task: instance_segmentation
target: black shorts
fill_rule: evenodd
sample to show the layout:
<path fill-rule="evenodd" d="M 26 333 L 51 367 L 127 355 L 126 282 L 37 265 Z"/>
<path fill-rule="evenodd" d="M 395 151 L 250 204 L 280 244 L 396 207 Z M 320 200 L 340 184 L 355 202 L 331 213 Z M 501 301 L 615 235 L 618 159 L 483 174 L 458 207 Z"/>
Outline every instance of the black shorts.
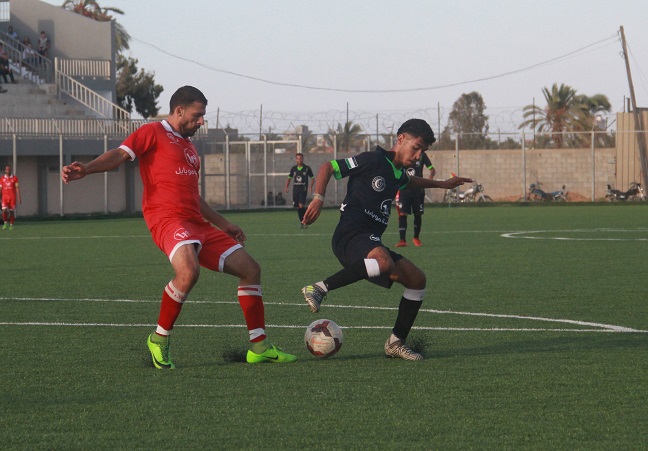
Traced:
<path fill-rule="evenodd" d="M 424 213 L 424 209 L 425 191 L 418 189 L 405 189 L 400 191 L 399 196 L 399 209 L 400 213 L 408 214 L 421 215 Z"/>
<path fill-rule="evenodd" d="M 307 193 L 306 189 L 293 189 L 293 207 L 297 207 L 300 205 L 306 206 L 306 201 Z"/>
<path fill-rule="evenodd" d="M 396 262 L 405 257 L 385 247 L 378 235 L 370 233 L 365 233 L 361 232 L 353 234 L 341 233 L 336 229 L 332 241 L 332 248 L 335 255 L 344 268 L 362 259 L 366 259 L 369 253 L 376 247 L 383 247 L 387 249 L 393 261 Z M 393 283 L 388 274 L 382 274 L 379 276 L 366 279 L 370 282 L 382 287 L 390 288 Z"/>

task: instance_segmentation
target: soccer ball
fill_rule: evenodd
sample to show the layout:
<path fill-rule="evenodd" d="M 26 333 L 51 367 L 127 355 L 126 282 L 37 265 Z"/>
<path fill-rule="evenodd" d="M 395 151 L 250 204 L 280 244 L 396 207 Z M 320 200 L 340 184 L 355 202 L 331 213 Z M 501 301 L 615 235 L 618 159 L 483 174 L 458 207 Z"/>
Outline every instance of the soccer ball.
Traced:
<path fill-rule="evenodd" d="M 320 319 L 311 323 L 306 329 L 304 337 L 306 346 L 310 353 L 318 357 L 330 357 L 339 351 L 343 342 L 343 336 L 342 329 L 333 321 L 326 319 Z"/>

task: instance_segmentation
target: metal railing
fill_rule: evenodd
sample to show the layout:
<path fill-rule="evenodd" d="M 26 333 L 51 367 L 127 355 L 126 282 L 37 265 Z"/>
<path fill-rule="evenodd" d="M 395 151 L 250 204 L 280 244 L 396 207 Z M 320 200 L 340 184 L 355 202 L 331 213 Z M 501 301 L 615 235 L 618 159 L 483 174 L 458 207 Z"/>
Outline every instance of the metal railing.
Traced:
<path fill-rule="evenodd" d="M 41 55 L 36 51 L 17 40 L 12 38 L 3 32 L 0 32 L 0 42 L 2 42 L 13 68 L 22 77 L 38 85 L 47 84 L 52 83 L 52 61 Z"/>
<path fill-rule="evenodd" d="M 24 138 L 57 138 L 61 136 L 77 138 L 100 138 L 106 136 L 112 138 L 123 138 L 144 124 L 151 121 L 145 120 L 122 119 L 124 120 L 103 119 L 99 118 L 95 119 L 17 118 L 1 118 L 0 123 L 0 136 L 10 136 L 14 135 Z M 200 138 L 207 135 L 207 125 L 198 131 L 196 136 Z"/>
<path fill-rule="evenodd" d="M 111 61 L 107 60 L 91 60 L 69 59 L 63 59 L 55 58 L 55 68 L 65 75 L 72 77 L 86 77 L 107 79 L 111 79 Z"/>
<path fill-rule="evenodd" d="M 113 119 L 120 121 L 130 119 L 130 113 L 126 110 L 115 104 L 61 71 L 59 67 L 59 59 L 55 57 L 55 82 L 60 99 L 63 93 L 75 100 L 91 110 L 106 118 Z"/>

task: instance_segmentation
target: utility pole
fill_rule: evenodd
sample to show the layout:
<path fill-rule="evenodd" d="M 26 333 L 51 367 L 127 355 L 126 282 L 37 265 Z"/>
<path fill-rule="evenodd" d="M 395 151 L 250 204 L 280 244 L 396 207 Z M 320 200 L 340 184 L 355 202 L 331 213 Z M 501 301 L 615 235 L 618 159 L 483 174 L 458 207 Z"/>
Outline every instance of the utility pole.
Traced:
<path fill-rule="evenodd" d="M 642 182 L 644 187 L 648 186 L 648 162 L 646 148 L 646 138 L 644 134 L 643 118 L 641 112 L 637 109 L 636 98 L 630 68 L 626 42 L 623 25 L 620 28 L 620 32 L 622 40 L 622 47 L 626 68 L 630 92 L 630 98 L 632 106 L 635 130 L 637 133 L 637 141 L 638 143 L 642 174 Z"/>

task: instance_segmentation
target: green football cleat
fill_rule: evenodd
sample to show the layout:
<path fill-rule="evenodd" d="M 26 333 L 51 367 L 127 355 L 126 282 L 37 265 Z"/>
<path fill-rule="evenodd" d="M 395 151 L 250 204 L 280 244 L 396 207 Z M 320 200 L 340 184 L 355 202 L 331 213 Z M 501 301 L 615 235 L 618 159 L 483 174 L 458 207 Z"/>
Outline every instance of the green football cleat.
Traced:
<path fill-rule="evenodd" d="M 9 226 L 9 230 L 13 230 L 14 227 L 13 224 L 10 224 Z"/>
<path fill-rule="evenodd" d="M 271 345 L 266 351 L 260 354 L 255 354 L 252 350 L 248 350 L 246 358 L 247 362 L 252 364 L 257 363 L 271 362 L 272 363 L 288 363 L 296 361 L 297 357 L 282 351 L 282 350 L 274 345 Z"/>
<path fill-rule="evenodd" d="M 152 332 L 148 337 L 147 342 L 148 347 L 151 353 L 152 359 L 154 366 L 158 369 L 175 369 L 175 365 L 171 362 L 170 349 L 170 338 L 167 338 L 167 343 L 165 344 L 153 342 L 151 338 L 153 334 Z"/>
<path fill-rule="evenodd" d="M 8 223 L 4 223 L 3 227 L 1 228 L 4 230 L 6 230 L 8 227 Z"/>

